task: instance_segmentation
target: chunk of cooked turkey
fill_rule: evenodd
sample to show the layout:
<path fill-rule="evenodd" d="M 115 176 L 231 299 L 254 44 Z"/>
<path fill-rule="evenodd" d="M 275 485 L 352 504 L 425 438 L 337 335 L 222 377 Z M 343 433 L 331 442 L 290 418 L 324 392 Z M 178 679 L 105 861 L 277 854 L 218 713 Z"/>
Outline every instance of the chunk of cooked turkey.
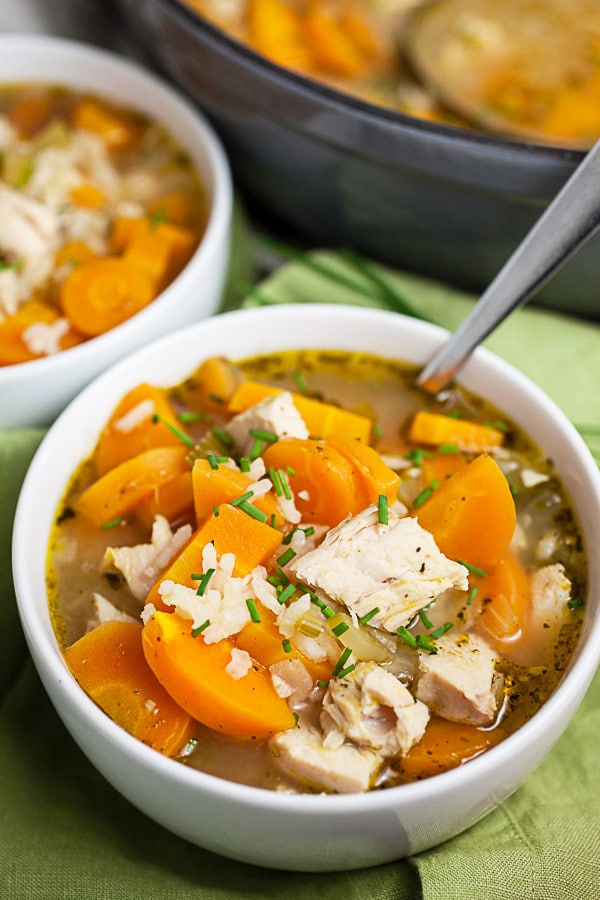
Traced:
<path fill-rule="evenodd" d="M 556 631 L 566 620 L 568 612 L 568 602 L 570 598 L 572 586 L 561 563 L 546 565 L 533 573 L 531 577 L 531 606 L 529 623 L 532 630 L 542 629 Z"/>
<path fill-rule="evenodd" d="M 121 621 L 139 623 L 140 621 L 139 617 L 135 618 L 117 607 L 113 603 L 98 592 L 94 592 L 92 599 L 92 612 L 86 624 L 86 632 L 90 631 L 99 625 L 109 621 Z"/>
<path fill-rule="evenodd" d="M 468 589 L 468 570 L 462 565 L 447 558 L 438 548 L 431 534 L 423 529 L 414 518 L 398 516 L 390 510 L 387 524 L 379 524 L 377 507 L 371 505 L 355 516 L 347 518 L 328 532 L 320 546 L 291 562 L 290 569 L 299 580 L 324 593 L 359 617 L 378 607 L 378 613 L 370 619 L 370 625 L 395 632 L 399 626 L 406 625 L 417 612 L 449 588 Z"/>
<path fill-rule="evenodd" d="M 248 455 L 254 446 L 255 438 L 250 434 L 250 430 L 256 429 L 273 433 L 279 438 L 290 437 L 305 439 L 309 436 L 305 422 L 295 406 L 291 393 L 283 392 L 273 397 L 269 397 L 232 418 L 224 428 L 233 440 L 237 451 L 241 455 Z"/>
<path fill-rule="evenodd" d="M 344 793 L 365 792 L 371 788 L 383 761 L 383 756 L 369 749 L 360 748 L 348 743 L 336 748 L 324 746 L 322 738 L 317 732 L 304 727 L 297 727 L 275 735 L 271 740 L 270 749 L 277 763 L 283 771 L 311 787 L 330 792 Z"/>
<path fill-rule="evenodd" d="M 437 714 L 449 720 L 479 725 L 489 724 L 495 716 L 498 700 L 498 689 L 501 683 L 495 672 L 495 653 L 483 638 L 471 633 L 463 632 L 444 636 L 436 641 L 437 653 L 432 654 L 424 650 L 419 652 L 416 696 Z"/>
<path fill-rule="evenodd" d="M 143 602 L 153 584 L 179 551 L 191 537 L 191 527 L 186 524 L 173 533 L 167 520 L 163 516 L 157 515 L 154 521 L 150 543 L 136 545 L 132 547 L 107 547 L 102 563 L 105 569 L 113 566 L 123 574 L 133 595 L 138 601 Z"/>
<path fill-rule="evenodd" d="M 320 722 L 326 734 L 325 744 L 329 746 L 341 746 L 345 738 L 349 738 L 356 745 L 378 751 L 386 757 L 406 754 L 423 736 L 430 714 L 426 705 L 413 697 L 406 687 L 391 673 L 372 662 L 360 666 L 344 678 L 332 680 L 324 699 Z"/>

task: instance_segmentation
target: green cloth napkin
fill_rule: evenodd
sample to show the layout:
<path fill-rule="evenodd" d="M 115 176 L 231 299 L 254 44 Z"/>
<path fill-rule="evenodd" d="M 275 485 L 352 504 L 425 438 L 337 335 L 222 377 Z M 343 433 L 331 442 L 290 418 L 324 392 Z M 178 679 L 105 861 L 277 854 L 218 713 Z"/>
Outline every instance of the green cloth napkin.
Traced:
<path fill-rule="evenodd" d="M 3 612 L 0 630 L 0 900 L 154 900 L 216 900 L 243 897 L 255 898 L 385 900 L 596 900 L 600 895 L 600 676 L 595 680 L 571 726 L 544 763 L 515 795 L 475 826 L 446 844 L 405 860 L 371 869 L 327 874 L 281 873 L 228 861 L 177 838 L 146 818 L 112 789 L 82 755 L 58 719 L 38 679 L 28 655 L 18 621 L 10 573 L 10 531 L 20 483 L 43 432 L 30 430 L 0 433 L 0 600 Z M 600 426 L 600 327 L 530 307 L 515 314 L 488 342 L 488 346 L 521 369 L 546 390 L 574 421 Z M 368 278 L 338 254 L 320 253 L 310 257 L 358 283 L 357 290 L 296 263 L 285 266 L 263 284 L 249 302 L 293 302 L 390 303 L 389 289 L 376 301 L 365 299 L 363 288 L 374 289 L 373 275 L 427 318 L 454 329 L 473 303 L 473 298 L 444 286 L 379 267 L 370 268 Z M 237 265 L 234 279 L 248 275 L 247 267 Z"/>

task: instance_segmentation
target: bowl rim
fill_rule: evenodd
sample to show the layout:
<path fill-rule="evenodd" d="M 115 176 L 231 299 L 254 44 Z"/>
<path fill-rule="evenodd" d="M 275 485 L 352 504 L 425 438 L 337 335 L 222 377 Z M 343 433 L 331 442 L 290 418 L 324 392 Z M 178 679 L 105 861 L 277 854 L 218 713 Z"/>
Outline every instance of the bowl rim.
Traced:
<path fill-rule="evenodd" d="M 186 292 L 196 279 L 196 268 L 204 266 L 206 257 L 210 260 L 228 227 L 233 206 L 233 184 L 228 158 L 216 132 L 204 115 L 178 88 L 137 62 L 108 49 L 78 40 L 51 35 L 12 33 L 2 33 L 0 37 L 0 59 L 4 60 L 7 53 L 25 58 L 36 53 L 47 55 L 49 59 L 57 54 L 76 62 L 95 62 L 125 76 L 132 83 L 142 85 L 154 96 L 161 98 L 164 106 L 169 106 L 190 131 L 190 140 L 197 141 L 206 162 L 206 171 L 202 174 L 188 147 L 184 148 L 206 192 L 208 211 L 205 228 L 197 248 L 181 273 L 147 306 L 133 316 L 109 331 L 52 355 L 6 366 L 0 366 L 0 389 L 62 372 L 66 368 L 75 367 L 92 353 L 98 357 L 115 342 L 127 344 L 130 334 L 135 335 L 140 323 L 153 322 L 181 291 Z M 78 80 L 70 73 L 63 80 L 37 75 L 31 80 L 74 89 L 78 88 Z M 155 115 L 154 119 L 171 135 L 174 128 Z M 112 95 L 101 86 L 93 92 L 99 97 Z M 1 78 L 3 84 L 22 83 L 22 78 L 14 82 L 7 78 Z M 124 105 L 135 108 L 135 103 L 126 101 Z M 182 140 L 175 134 L 175 139 L 178 143 Z M 143 111 L 149 118 L 153 113 Z"/>
<path fill-rule="evenodd" d="M 238 803 L 288 811 L 301 815 L 389 809 L 408 803 L 443 798 L 505 765 L 509 771 L 511 758 L 523 751 L 531 751 L 539 737 L 551 735 L 551 742 L 538 761 L 544 758 L 573 717 L 600 663 L 600 603 L 559 685 L 535 715 L 508 737 L 465 765 L 421 781 L 361 794 L 286 794 L 233 782 L 185 766 L 154 751 L 123 730 L 96 707 L 67 670 L 52 628 L 47 604 L 41 607 L 43 614 L 30 619 L 32 567 L 27 565 L 25 550 L 34 508 L 34 489 L 44 470 L 45 457 L 61 440 L 61 429 L 90 405 L 90 399 L 101 394 L 107 382 L 113 382 L 122 373 L 132 373 L 139 359 L 143 359 L 142 369 L 153 355 L 165 355 L 167 348 L 196 341 L 198 360 L 203 358 L 201 337 L 214 330 L 259 318 L 281 320 L 289 327 L 290 318 L 306 316 L 301 303 L 229 311 L 163 337 L 121 360 L 89 384 L 60 415 L 41 442 L 27 473 L 16 510 L 13 534 L 13 572 L 18 609 L 26 639 L 44 683 L 60 684 L 66 706 L 75 717 L 89 724 L 125 756 L 178 784 Z M 595 517 L 600 522 L 600 473 L 579 433 L 550 398 L 515 367 L 480 346 L 466 365 L 464 371 L 481 369 L 523 387 L 530 403 L 540 404 L 540 410 L 556 424 L 574 450 L 578 466 L 596 500 Z M 449 335 L 444 328 L 387 311 L 329 304 L 314 304 L 310 315 L 319 323 L 344 319 L 360 326 L 368 320 L 375 324 L 412 329 L 437 346 Z M 587 590 L 593 598 L 591 579 Z M 113 386 L 113 400 L 119 395 Z M 556 722 L 563 722 L 556 734 Z M 293 339 L 285 346 L 294 347 Z M 593 565 L 600 573 L 600 563 Z"/>
<path fill-rule="evenodd" d="M 183 0 L 155 0 L 158 4 L 171 9 L 173 14 L 189 24 L 192 29 L 202 33 L 217 45 L 231 53 L 241 56 L 249 65 L 273 80 L 290 86 L 294 90 L 324 102 L 333 107 L 349 108 L 368 121 L 402 128 L 407 131 L 422 132 L 448 140 L 457 145 L 471 146 L 478 145 L 487 146 L 501 152 L 511 151 L 523 156 L 531 156 L 532 152 L 555 160 L 566 161 L 575 166 L 583 157 L 586 151 L 556 145 L 539 143 L 523 138 L 503 136 L 481 131 L 465 129 L 448 124 L 435 122 L 411 116 L 398 110 L 375 104 L 279 65 L 251 49 L 248 45 L 231 37 L 223 30 L 212 24 Z"/>

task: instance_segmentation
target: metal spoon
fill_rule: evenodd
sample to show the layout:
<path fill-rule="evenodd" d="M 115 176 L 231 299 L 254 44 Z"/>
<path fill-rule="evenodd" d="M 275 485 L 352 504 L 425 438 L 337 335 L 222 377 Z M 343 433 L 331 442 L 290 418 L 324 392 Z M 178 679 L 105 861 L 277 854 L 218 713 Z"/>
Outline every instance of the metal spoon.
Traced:
<path fill-rule="evenodd" d="M 588 153 L 531 230 L 482 295 L 471 312 L 444 345 L 437 351 L 418 377 L 417 384 L 428 393 L 436 394 L 448 384 L 478 344 L 486 338 L 510 313 L 529 299 L 574 252 L 600 227 L 600 139 Z"/>

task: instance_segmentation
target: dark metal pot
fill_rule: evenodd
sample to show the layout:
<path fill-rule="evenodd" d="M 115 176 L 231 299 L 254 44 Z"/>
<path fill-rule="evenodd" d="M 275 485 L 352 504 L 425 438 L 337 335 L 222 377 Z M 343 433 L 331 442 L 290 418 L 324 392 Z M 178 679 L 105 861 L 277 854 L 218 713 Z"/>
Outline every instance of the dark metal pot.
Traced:
<path fill-rule="evenodd" d="M 238 184 L 253 198 L 289 224 L 308 241 L 323 246 L 347 245 L 397 267 L 438 278 L 476 292 L 483 290 L 582 158 L 580 152 L 499 138 L 415 119 L 350 97 L 278 67 L 222 34 L 177 0 L 116 0 L 131 28 L 154 60 L 192 97 L 213 121 L 227 148 Z M 575 314 L 600 319 L 600 234 L 591 239 L 538 294 L 534 301 Z"/>

